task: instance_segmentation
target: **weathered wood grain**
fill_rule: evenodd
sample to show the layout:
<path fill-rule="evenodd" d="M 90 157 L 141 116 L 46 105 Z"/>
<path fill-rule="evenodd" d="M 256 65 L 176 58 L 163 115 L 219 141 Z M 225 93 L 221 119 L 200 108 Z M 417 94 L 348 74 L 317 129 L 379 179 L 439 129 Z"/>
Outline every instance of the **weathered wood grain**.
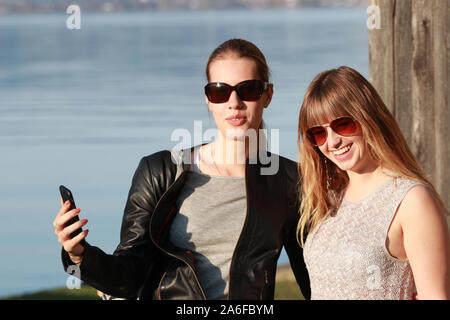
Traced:
<path fill-rule="evenodd" d="M 412 0 L 403 0 L 401 1 L 396 1 L 393 19 L 394 36 L 393 40 L 394 52 L 393 57 L 394 61 L 393 66 L 393 81 L 392 86 L 394 90 L 394 109 L 393 113 L 409 145 L 412 146 L 412 140 L 410 127 L 413 119 L 413 114 L 411 110 L 412 106 L 411 78 L 412 76 L 412 54 L 413 50 L 412 45 L 413 39 L 411 22 L 412 10 Z"/>
<path fill-rule="evenodd" d="M 412 127 L 412 143 L 411 147 L 413 152 L 416 156 L 427 174 L 431 180 L 435 180 L 435 156 L 436 144 L 434 124 L 434 66 L 432 29 L 434 24 L 433 17 L 433 9 L 429 0 L 416 0 L 412 2 L 412 18 L 411 22 L 412 26 L 413 43 L 412 64 L 412 80 L 411 84 L 412 98 L 412 109 L 413 117 L 411 125 Z"/>
<path fill-rule="evenodd" d="M 383 99 L 389 110 L 394 111 L 394 88 L 392 87 L 393 81 L 393 23 L 392 19 L 393 11 L 393 0 L 369 0 L 369 5 L 375 5 L 380 7 L 381 18 L 381 29 L 374 29 L 369 31 L 369 57 L 370 77 L 369 79 Z"/>
<path fill-rule="evenodd" d="M 436 147 L 435 152 L 435 184 L 448 208 L 450 205 L 450 140 L 450 105 L 449 101 L 450 91 L 450 34 L 449 30 L 450 24 L 450 1 L 446 0 L 435 0 L 433 3 L 433 18 L 434 22 L 432 32 L 433 44 L 434 82 L 435 136 L 436 140 L 435 143 Z"/>
<path fill-rule="evenodd" d="M 450 64 L 450 34 L 449 30 L 450 12 L 450 0 L 369 0 L 369 5 L 378 5 L 381 11 L 382 29 L 369 31 L 370 71 L 370 80 L 396 118 L 409 145 L 425 172 L 440 194 L 448 208 L 450 208 L 450 144 L 450 106 L 449 102 Z"/>

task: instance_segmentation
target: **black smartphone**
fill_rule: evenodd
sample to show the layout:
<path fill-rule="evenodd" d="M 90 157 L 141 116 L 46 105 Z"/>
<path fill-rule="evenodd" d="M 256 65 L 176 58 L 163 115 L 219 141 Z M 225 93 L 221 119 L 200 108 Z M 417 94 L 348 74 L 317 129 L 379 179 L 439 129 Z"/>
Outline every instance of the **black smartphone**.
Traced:
<path fill-rule="evenodd" d="M 75 209 L 76 209 L 76 205 L 75 204 L 72 192 L 69 189 L 62 185 L 60 185 L 59 189 L 64 204 L 66 201 L 70 201 L 70 207 L 68 211 Z M 70 225 L 74 223 L 79 220 L 79 219 L 78 215 L 77 215 L 67 222 L 66 226 Z M 73 238 L 82 232 L 82 228 L 79 228 L 70 235 L 71 238 Z M 84 238 L 82 242 L 83 244 L 84 240 Z"/>

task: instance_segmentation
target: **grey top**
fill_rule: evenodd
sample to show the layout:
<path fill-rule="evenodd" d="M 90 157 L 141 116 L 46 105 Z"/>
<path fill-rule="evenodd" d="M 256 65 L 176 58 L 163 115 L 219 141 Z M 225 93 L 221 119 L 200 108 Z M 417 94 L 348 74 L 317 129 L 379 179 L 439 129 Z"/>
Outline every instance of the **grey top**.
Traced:
<path fill-rule="evenodd" d="M 186 181 L 180 192 L 176 205 L 178 212 L 171 226 L 170 233 L 170 241 L 176 246 L 191 251 L 194 255 L 195 264 L 200 283 L 204 290 L 207 299 L 227 299 L 228 289 L 229 270 L 233 253 L 244 224 L 246 213 L 246 201 L 245 178 L 241 177 L 227 177 L 207 175 L 199 172 L 189 171 L 186 177 Z"/>
<path fill-rule="evenodd" d="M 386 241 L 389 228 L 399 205 L 409 190 L 420 183 L 402 178 L 395 178 L 383 183 L 375 192 L 358 202 L 349 202 L 344 199 L 335 216 L 327 218 L 309 233 L 305 243 L 304 256 L 310 278 L 312 294 L 311 299 L 335 300 L 344 299 L 397 300 L 412 299 L 415 285 L 409 262 L 405 260 L 400 260 L 390 255 L 386 247 Z"/>

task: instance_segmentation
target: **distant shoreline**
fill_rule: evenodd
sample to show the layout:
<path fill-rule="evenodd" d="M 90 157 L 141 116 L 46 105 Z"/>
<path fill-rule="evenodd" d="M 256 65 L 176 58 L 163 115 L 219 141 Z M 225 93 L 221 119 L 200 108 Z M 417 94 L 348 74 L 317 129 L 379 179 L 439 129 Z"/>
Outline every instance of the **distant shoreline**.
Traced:
<path fill-rule="evenodd" d="M 111 15 L 134 14 L 158 14 L 183 13 L 187 14 L 191 13 L 226 12 L 247 12 L 252 13 L 276 11 L 285 12 L 291 12 L 311 10 L 345 10 L 358 9 L 365 10 L 364 7 L 358 6 L 347 7 L 343 6 L 335 6 L 331 7 L 307 7 L 285 8 L 281 7 L 267 8 L 241 8 L 237 7 L 233 8 L 221 8 L 201 9 L 195 10 L 183 9 L 161 10 L 134 10 L 112 11 L 93 10 L 81 8 L 82 15 Z M 0 8 L 0 16 L 39 15 L 56 15 L 69 16 L 64 9 L 60 10 L 50 11 L 2 11 Z"/>
<path fill-rule="evenodd" d="M 79 6 L 83 11 L 101 13 L 137 12 L 150 11 L 157 12 L 180 11 L 196 11 L 219 10 L 250 10 L 283 9 L 320 8 L 347 7 L 363 7 L 368 5 L 368 0 L 305 0 L 265 1 L 225 0 L 218 0 L 214 1 L 202 0 L 190 1 L 186 0 L 182 1 L 161 0 L 157 1 L 153 0 L 133 0 L 123 1 L 116 3 L 104 0 L 78 0 L 75 4 Z M 53 0 L 50 4 L 48 1 L 14 0 L 4 0 L 0 5 L 0 14 L 19 13 L 56 13 L 65 12 L 70 3 L 64 0 Z"/>

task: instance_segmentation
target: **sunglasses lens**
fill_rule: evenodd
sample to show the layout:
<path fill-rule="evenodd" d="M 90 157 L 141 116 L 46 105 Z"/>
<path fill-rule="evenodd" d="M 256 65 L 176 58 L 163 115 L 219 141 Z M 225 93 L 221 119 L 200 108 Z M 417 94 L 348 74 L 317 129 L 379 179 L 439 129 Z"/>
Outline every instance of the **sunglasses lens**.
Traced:
<path fill-rule="evenodd" d="M 349 136 L 355 133 L 356 129 L 356 124 L 354 120 L 350 118 L 344 117 L 345 118 L 341 118 L 337 119 L 330 124 L 330 126 L 334 131 L 340 135 L 345 136 Z"/>
<path fill-rule="evenodd" d="M 227 102 L 231 94 L 232 89 L 228 85 L 220 83 L 211 83 L 205 86 L 205 93 L 207 96 L 209 101 L 213 103 L 222 103 Z"/>
<path fill-rule="evenodd" d="M 248 80 L 250 81 L 245 81 L 237 85 L 237 86 L 236 90 L 241 100 L 248 101 L 255 101 L 259 99 L 260 98 L 263 91 L 263 85 L 261 81 L 257 80 Z"/>
<path fill-rule="evenodd" d="M 330 126 L 333 131 L 342 136 L 350 136 L 354 134 L 357 129 L 356 122 L 352 118 L 348 117 L 342 117 L 344 118 L 339 118 L 331 122 Z M 318 146 L 322 145 L 326 142 L 327 136 L 327 132 L 325 127 L 320 126 L 316 126 L 311 128 L 307 130 L 307 135 L 311 142 L 312 143 Z"/>
<path fill-rule="evenodd" d="M 312 143 L 317 145 L 320 146 L 324 144 L 327 138 L 327 133 L 325 128 L 321 127 L 312 127 L 314 128 L 310 128 L 307 132 L 309 138 Z"/>
<path fill-rule="evenodd" d="M 235 89 L 240 99 L 244 101 L 254 101 L 258 100 L 261 96 L 264 90 L 264 85 L 262 81 L 258 80 L 247 80 L 249 81 L 244 81 L 236 85 Z M 205 86 L 205 93 L 209 101 L 213 103 L 224 103 L 229 99 L 232 92 L 234 88 L 224 83 L 210 83 Z"/>

